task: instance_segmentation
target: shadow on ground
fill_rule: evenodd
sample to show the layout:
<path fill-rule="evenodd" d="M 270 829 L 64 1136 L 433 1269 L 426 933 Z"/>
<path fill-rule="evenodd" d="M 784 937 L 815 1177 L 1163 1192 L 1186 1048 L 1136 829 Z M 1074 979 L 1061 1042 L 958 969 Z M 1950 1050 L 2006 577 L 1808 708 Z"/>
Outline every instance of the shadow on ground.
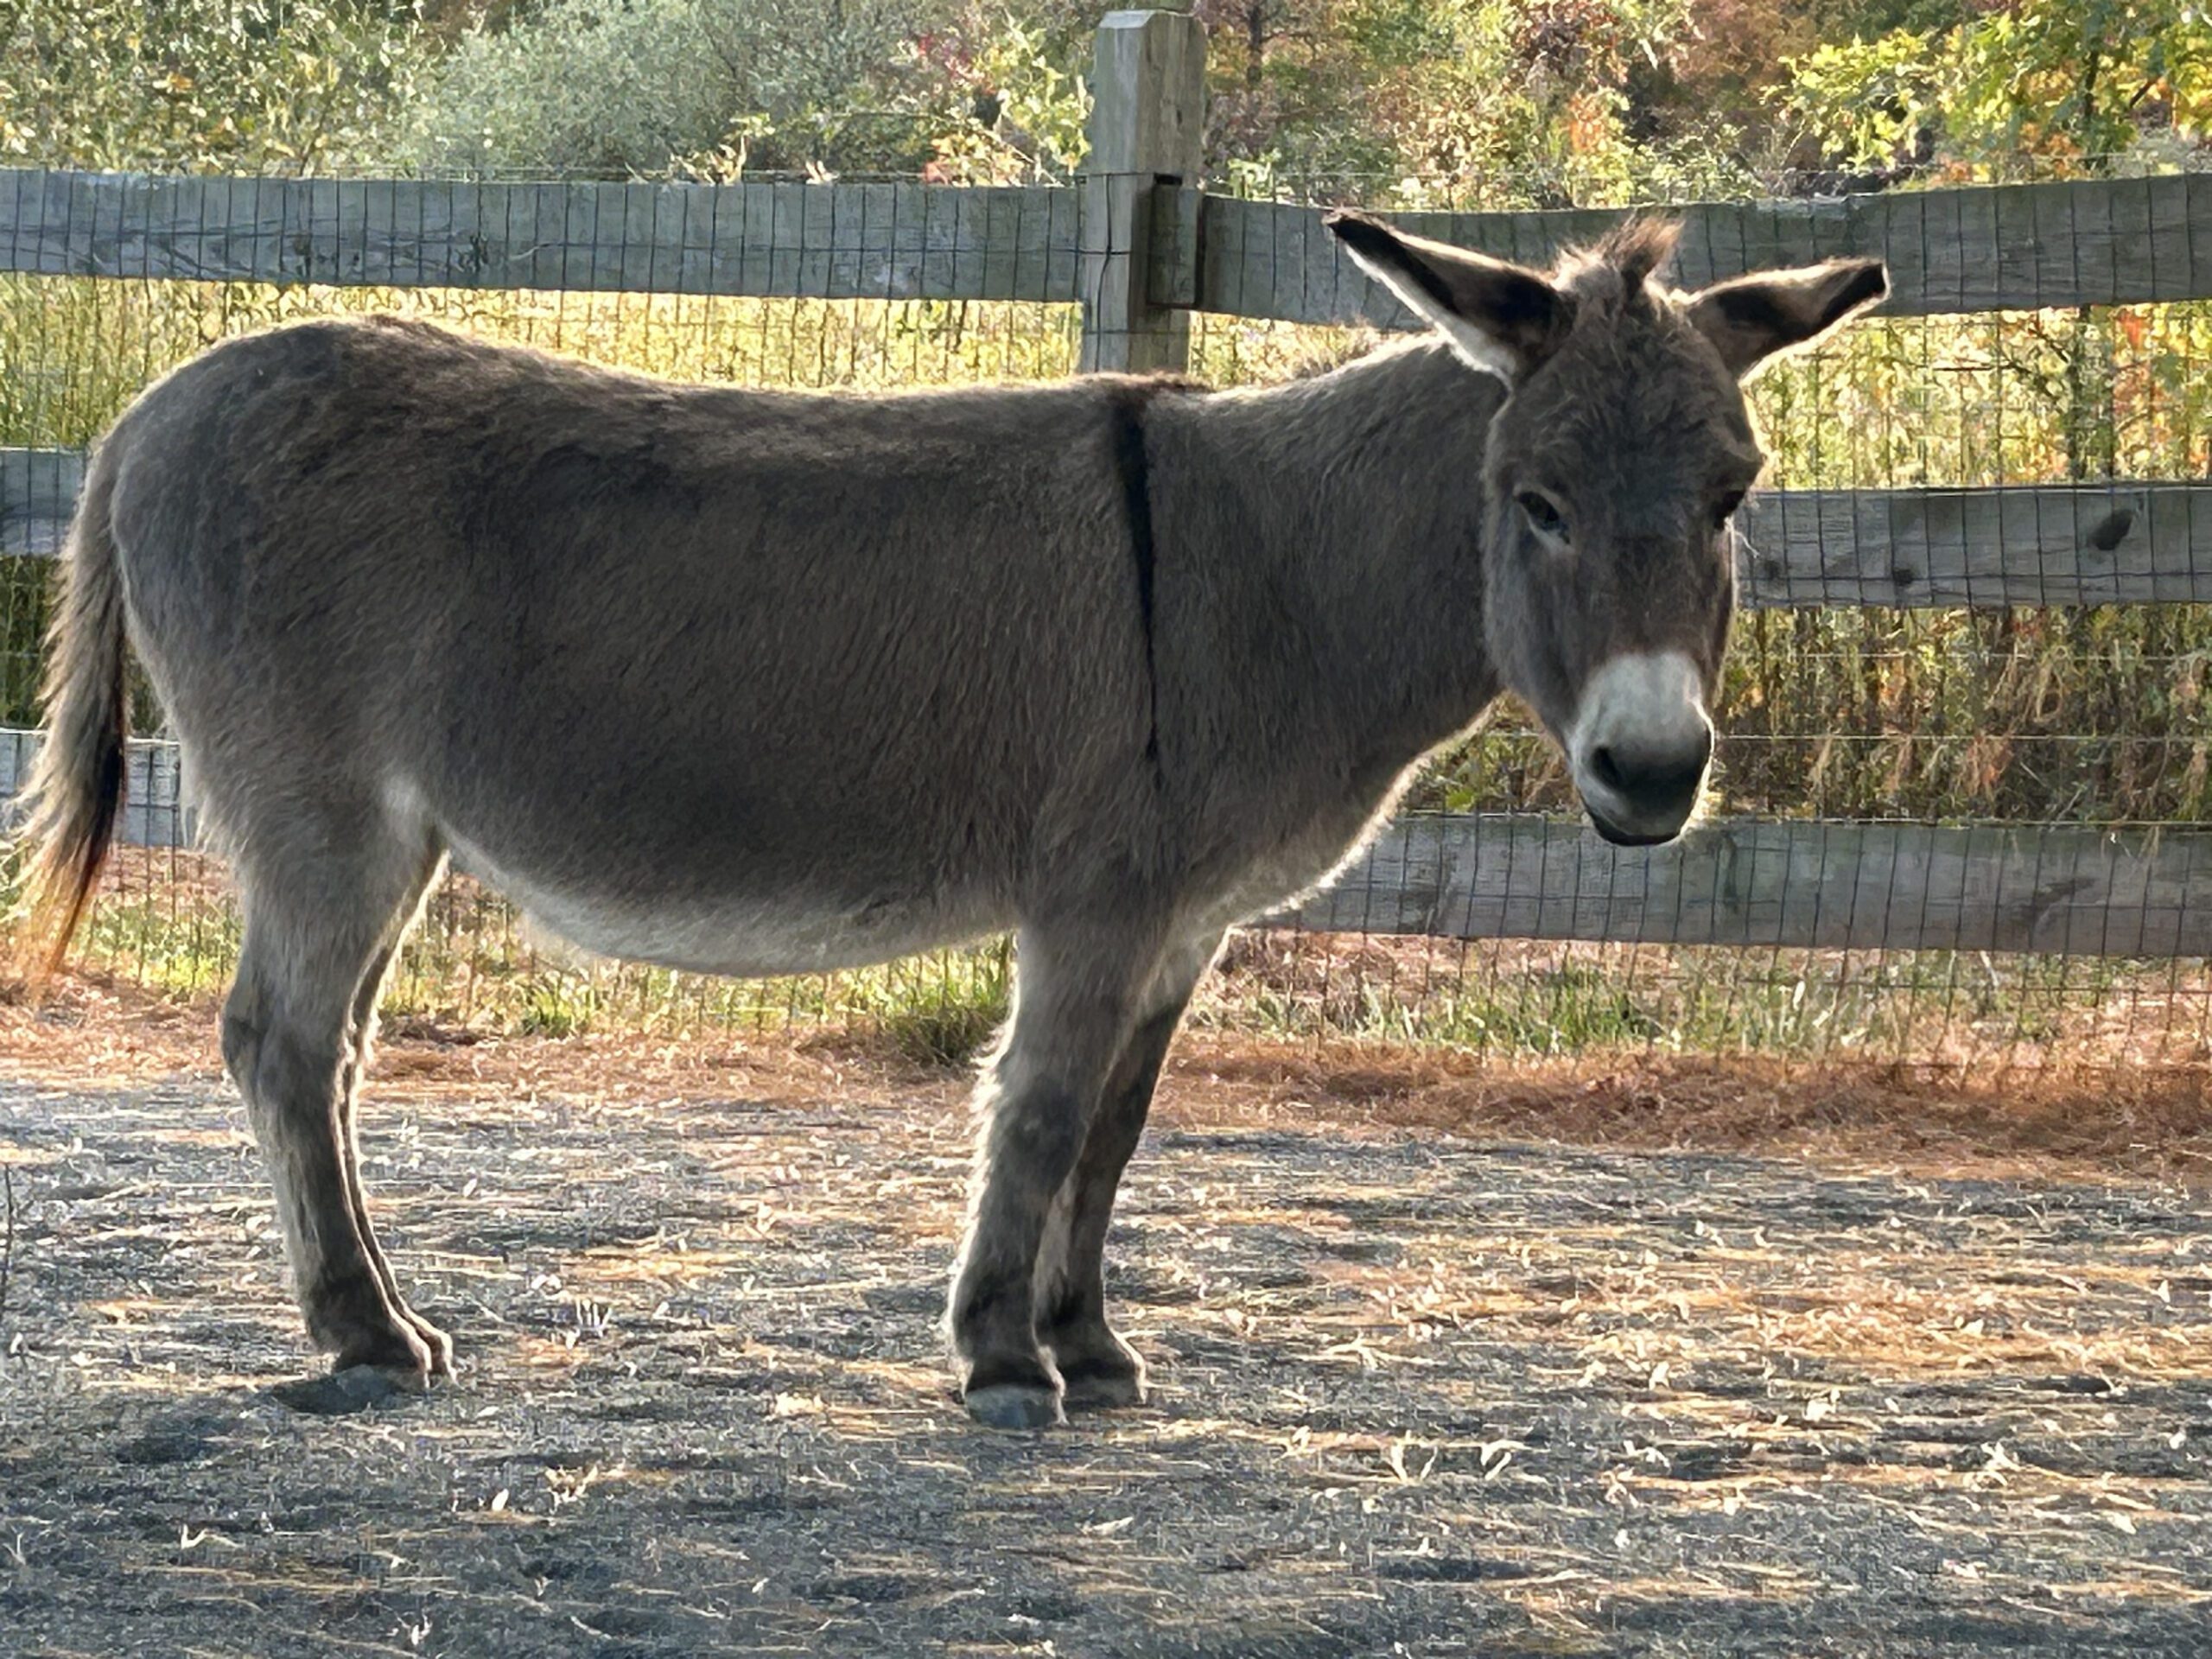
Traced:
<path fill-rule="evenodd" d="M 0 1336 L 0 1649 L 29 1654 L 691 1655 L 698 1652 L 1212 1656 L 2203 1652 L 2212 1613 L 2212 1212 L 2179 1188 L 1919 1180 L 1728 1155 L 1634 1154 L 1272 1128 L 1160 1135 L 1135 1166 L 1116 1246 L 1122 1312 L 1160 1385 L 1156 1403 L 1037 1438 L 971 1429 L 948 1394 L 936 1327 L 967 1154 L 959 1111 L 802 1097 L 655 1106 L 505 1100 L 376 1108 L 367 1167 L 404 1280 L 462 1342 L 462 1377 L 431 1395 L 322 1415 L 283 1402 L 306 1367 L 257 1159 L 228 1091 L 194 1084 L 102 1095 L 3 1084 L 0 1142 L 16 1198 L 11 1270 Z"/>

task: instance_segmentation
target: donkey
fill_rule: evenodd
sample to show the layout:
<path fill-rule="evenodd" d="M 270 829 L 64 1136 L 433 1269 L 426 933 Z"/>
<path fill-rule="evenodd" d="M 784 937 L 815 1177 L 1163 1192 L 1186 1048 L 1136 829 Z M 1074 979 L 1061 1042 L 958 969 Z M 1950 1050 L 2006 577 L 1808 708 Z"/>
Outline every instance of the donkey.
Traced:
<path fill-rule="evenodd" d="M 1327 222 L 1354 259 L 1432 327 L 1327 373 L 1258 391 L 1121 377 L 872 397 L 680 386 L 389 319 L 310 321 L 222 343 L 148 389 L 98 446 L 70 535 L 28 830 L 35 903 L 23 935 L 44 972 L 60 959 L 99 874 L 123 793 L 126 645 L 148 671 L 240 890 L 245 935 L 220 1045 L 267 1160 L 308 1332 L 340 1368 L 367 1364 L 419 1386 L 451 1370 L 449 1338 L 409 1306 L 374 1235 L 356 1161 L 356 1100 L 387 966 L 445 861 L 506 893 L 547 930 L 594 951 L 692 970 L 761 976 L 852 967 L 1012 928 L 1018 942 L 1016 1006 L 979 1090 L 983 1122 L 947 1322 L 966 1408 L 985 1425 L 1041 1427 L 1077 1406 L 1141 1402 L 1146 1367 L 1107 1321 L 1102 1255 L 1112 1205 L 1181 1014 L 1228 927 L 1325 882 L 1387 814 L 1414 766 L 1510 688 L 1560 746 L 1598 832 L 1629 846 L 1668 841 L 1692 817 L 1713 750 L 1708 713 L 1734 603 L 1728 520 L 1763 466 L 1738 379 L 1886 295 L 1882 265 L 1854 259 L 1678 293 L 1656 279 L 1675 232 L 1646 219 L 1540 274 L 1338 213 Z"/>

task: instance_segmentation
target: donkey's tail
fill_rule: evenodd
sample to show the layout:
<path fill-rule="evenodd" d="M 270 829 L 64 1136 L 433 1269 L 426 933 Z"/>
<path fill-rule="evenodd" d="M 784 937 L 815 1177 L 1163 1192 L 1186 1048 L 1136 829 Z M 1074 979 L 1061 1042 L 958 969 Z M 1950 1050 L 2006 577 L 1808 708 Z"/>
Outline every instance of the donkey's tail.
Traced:
<path fill-rule="evenodd" d="M 128 715 L 124 594 L 111 518 L 115 448 L 113 442 L 102 446 L 91 461 L 65 551 L 41 698 L 47 732 L 29 777 L 16 844 L 28 856 L 24 883 L 30 906 L 14 947 L 19 970 L 35 986 L 59 967 L 82 919 L 106 858 L 124 801 Z"/>

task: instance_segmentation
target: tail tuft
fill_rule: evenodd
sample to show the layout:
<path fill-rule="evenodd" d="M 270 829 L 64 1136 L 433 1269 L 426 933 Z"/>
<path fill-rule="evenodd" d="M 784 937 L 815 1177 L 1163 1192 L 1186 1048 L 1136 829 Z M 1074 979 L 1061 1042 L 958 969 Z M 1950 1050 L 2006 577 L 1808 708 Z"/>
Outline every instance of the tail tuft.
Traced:
<path fill-rule="evenodd" d="M 34 988 L 60 966 L 97 887 L 124 804 L 128 711 L 123 589 L 110 517 L 111 469 L 104 453 L 92 460 L 64 553 L 41 697 L 46 732 L 29 780 L 16 845 L 29 852 L 25 881 L 29 907 L 13 945 L 18 969 Z"/>

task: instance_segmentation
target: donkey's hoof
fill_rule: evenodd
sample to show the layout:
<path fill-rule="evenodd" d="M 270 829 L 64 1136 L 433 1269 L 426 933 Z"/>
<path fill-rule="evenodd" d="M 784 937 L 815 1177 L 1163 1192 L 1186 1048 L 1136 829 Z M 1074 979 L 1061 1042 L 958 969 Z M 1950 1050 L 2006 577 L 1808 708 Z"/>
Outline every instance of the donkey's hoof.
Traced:
<path fill-rule="evenodd" d="M 1065 1423 L 1058 1391 L 1038 1383 L 1001 1382 L 967 1390 L 963 1401 L 971 1418 L 982 1425 L 1001 1429 L 1038 1430 Z"/>
<path fill-rule="evenodd" d="M 439 1367 L 438 1352 L 418 1332 L 412 1321 L 396 1319 L 387 1325 L 356 1325 L 334 1344 L 334 1374 L 368 1369 L 385 1375 L 399 1389 L 418 1393 L 427 1390 Z M 446 1367 L 450 1364 L 450 1343 L 443 1345 Z"/>
<path fill-rule="evenodd" d="M 1141 1362 L 1132 1369 L 1103 1362 L 1089 1366 L 1063 1367 L 1065 1405 L 1074 1409 L 1096 1409 L 1141 1406 L 1147 1402 L 1147 1391 L 1146 1371 Z"/>
<path fill-rule="evenodd" d="M 1121 1338 L 1109 1331 L 1087 1337 L 1065 1333 L 1052 1347 L 1065 1387 L 1065 1402 L 1070 1408 L 1108 1408 L 1143 1405 L 1147 1397 L 1147 1370 L 1143 1360 Z"/>
<path fill-rule="evenodd" d="M 410 1308 L 402 1308 L 402 1318 L 428 1350 L 429 1379 L 451 1379 L 454 1376 L 453 1341 L 448 1334 Z"/>

